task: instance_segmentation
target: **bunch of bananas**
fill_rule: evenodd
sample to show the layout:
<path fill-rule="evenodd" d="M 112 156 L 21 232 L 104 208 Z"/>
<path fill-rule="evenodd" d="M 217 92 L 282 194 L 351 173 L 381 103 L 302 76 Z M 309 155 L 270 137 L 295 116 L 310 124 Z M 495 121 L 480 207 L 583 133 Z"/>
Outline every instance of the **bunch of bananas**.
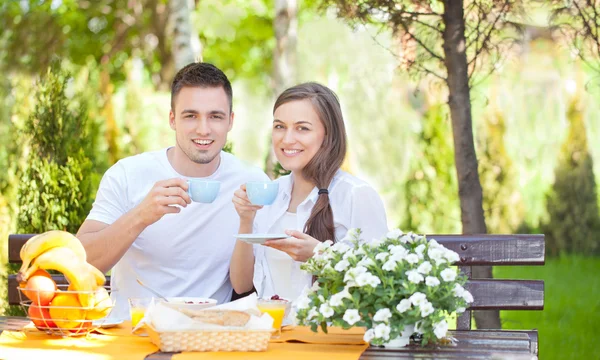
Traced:
<path fill-rule="evenodd" d="M 22 260 L 22 266 L 17 275 L 17 280 L 23 285 L 38 269 L 60 271 L 70 283 L 69 290 L 77 291 L 77 297 L 82 308 L 91 310 L 95 308 L 97 301 L 95 293 L 104 285 L 106 279 L 103 273 L 87 262 L 85 250 L 79 239 L 66 231 L 53 230 L 35 236 L 28 240 L 21 249 L 20 256 Z"/>

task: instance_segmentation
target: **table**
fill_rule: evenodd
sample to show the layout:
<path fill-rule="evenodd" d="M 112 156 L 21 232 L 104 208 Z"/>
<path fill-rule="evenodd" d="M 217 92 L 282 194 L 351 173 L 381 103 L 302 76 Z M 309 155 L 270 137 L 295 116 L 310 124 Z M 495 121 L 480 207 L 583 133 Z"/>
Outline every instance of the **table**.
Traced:
<path fill-rule="evenodd" d="M 508 331 L 486 330 L 470 330 L 468 331 L 449 331 L 449 335 L 455 337 L 458 341 L 457 346 L 429 347 L 423 347 L 412 346 L 399 349 L 388 349 L 380 347 L 369 347 L 362 355 L 360 359 L 365 360 L 394 359 L 504 359 L 528 360 L 538 359 L 538 348 L 537 331 Z M 0 317 L 0 334 L 5 330 L 19 330 L 29 323 L 29 320 L 23 317 Z M 146 360 L 164 360 L 171 359 L 173 353 L 165 353 L 157 352 L 147 356 Z"/>

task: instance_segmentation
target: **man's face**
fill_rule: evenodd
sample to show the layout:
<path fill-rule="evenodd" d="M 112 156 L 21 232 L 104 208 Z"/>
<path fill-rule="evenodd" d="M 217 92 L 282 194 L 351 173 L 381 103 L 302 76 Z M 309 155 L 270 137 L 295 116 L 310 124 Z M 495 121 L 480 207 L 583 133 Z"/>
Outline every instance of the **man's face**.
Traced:
<path fill-rule="evenodd" d="M 192 161 L 198 164 L 209 164 L 215 160 L 227 141 L 227 133 L 232 129 L 234 115 L 230 110 L 229 99 L 222 87 L 183 87 L 177 95 L 174 102 L 174 107 L 170 113 L 170 127 L 176 131 L 176 139 L 177 147 Z"/>

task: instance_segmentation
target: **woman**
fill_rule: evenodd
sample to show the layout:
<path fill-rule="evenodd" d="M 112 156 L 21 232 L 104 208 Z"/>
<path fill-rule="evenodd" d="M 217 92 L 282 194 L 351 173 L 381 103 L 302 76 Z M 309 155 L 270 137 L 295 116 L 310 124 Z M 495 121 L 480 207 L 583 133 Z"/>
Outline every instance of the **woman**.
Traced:
<path fill-rule="evenodd" d="M 383 204 L 377 192 L 366 183 L 340 169 L 346 154 L 347 143 L 346 134 L 341 108 L 335 93 L 325 86 L 315 83 L 304 83 L 285 90 L 275 102 L 272 135 L 272 145 L 276 156 L 282 167 L 292 173 L 279 179 L 279 192 L 274 203 L 261 211 L 262 206 L 252 205 L 247 196 L 244 184 L 235 192 L 233 202 L 240 218 L 240 233 L 286 233 L 290 238 L 267 241 L 264 245 L 251 245 L 238 240 L 235 246 L 230 267 L 230 278 L 236 293 L 248 292 L 255 287 L 260 297 L 270 297 L 276 294 L 283 298 L 295 300 L 306 286 L 311 286 L 312 276 L 299 269 L 300 265 L 311 257 L 315 246 L 324 240 L 341 241 L 350 228 L 362 228 L 362 238 L 368 241 L 383 236 L 387 231 L 386 216 Z M 365 136 L 364 141 L 375 141 Z"/>

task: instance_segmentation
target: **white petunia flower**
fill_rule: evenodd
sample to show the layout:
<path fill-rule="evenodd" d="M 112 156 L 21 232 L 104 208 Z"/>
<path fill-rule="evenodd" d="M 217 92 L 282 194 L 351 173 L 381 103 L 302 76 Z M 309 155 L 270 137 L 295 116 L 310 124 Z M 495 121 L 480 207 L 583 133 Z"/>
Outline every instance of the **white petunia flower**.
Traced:
<path fill-rule="evenodd" d="M 343 319 L 345 321 L 350 325 L 354 325 L 357 322 L 361 320 L 358 310 L 354 309 L 347 309 L 344 314 Z"/>
<path fill-rule="evenodd" d="M 396 308 L 399 313 L 403 313 L 410 309 L 411 307 L 411 300 L 407 299 L 404 299 L 400 301 L 400 302 L 396 307 Z"/>
<path fill-rule="evenodd" d="M 444 252 L 443 256 L 447 259 L 449 263 L 453 263 L 461 261 L 459 256 L 458 253 L 448 249 L 447 248 Z"/>
<path fill-rule="evenodd" d="M 419 258 L 417 254 L 410 254 L 406 256 L 406 261 L 411 264 L 415 264 L 419 262 Z"/>
<path fill-rule="evenodd" d="M 357 265 L 362 266 L 369 267 L 367 266 L 372 266 L 376 265 L 374 261 L 370 258 L 366 257 L 359 261 Z"/>
<path fill-rule="evenodd" d="M 330 317 L 334 314 L 334 310 L 326 303 L 325 303 L 320 306 L 319 311 L 325 318 L 329 318 Z"/>
<path fill-rule="evenodd" d="M 437 277 L 427 276 L 425 280 L 426 285 L 430 287 L 438 286 L 440 283 L 439 279 Z"/>
<path fill-rule="evenodd" d="M 388 271 L 394 271 L 396 267 L 397 263 L 396 261 L 389 259 L 391 260 L 386 261 L 382 267 L 383 270 Z"/>
<path fill-rule="evenodd" d="M 356 257 L 353 250 L 348 250 L 350 251 L 345 252 L 342 258 L 344 259 L 342 260 L 347 260 L 351 258 L 354 259 Z"/>
<path fill-rule="evenodd" d="M 419 273 L 415 270 L 411 270 L 406 272 L 407 277 L 410 282 L 417 284 L 418 284 L 425 280 L 424 279 L 423 275 Z"/>
<path fill-rule="evenodd" d="M 383 322 L 387 323 L 388 321 L 392 316 L 392 315 L 391 311 L 387 308 L 384 308 L 377 311 L 373 318 L 373 320 L 379 322 Z"/>
<path fill-rule="evenodd" d="M 442 246 L 434 239 L 430 239 L 428 242 L 430 250 L 432 248 L 439 248 Z"/>
<path fill-rule="evenodd" d="M 429 258 L 435 261 L 436 265 L 440 265 L 446 262 L 446 260 L 444 257 L 444 252 L 443 248 L 429 248 L 428 253 Z"/>
<path fill-rule="evenodd" d="M 405 250 L 402 252 L 398 252 L 394 253 L 390 256 L 388 260 L 391 260 L 396 262 L 400 262 L 406 259 L 406 257 L 408 254 L 409 253 Z"/>
<path fill-rule="evenodd" d="M 394 229 L 390 231 L 386 234 L 386 238 L 397 239 L 404 233 L 399 229 Z"/>
<path fill-rule="evenodd" d="M 352 299 L 352 297 L 348 290 L 348 288 L 344 288 L 343 290 L 331 296 L 329 303 L 332 307 L 340 306 L 343 305 L 343 298 Z"/>
<path fill-rule="evenodd" d="M 378 253 L 375 257 L 376 260 L 385 261 L 389 254 L 388 252 L 380 252 L 382 253 Z"/>
<path fill-rule="evenodd" d="M 403 243 L 412 243 L 413 241 L 412 237 L 409 235 L 407 234 L 398 239 Z"/>
<path fill-rule="evenodd" d="M 341 254 L 345 253 L 351 249 L 351 247 L 345 243 L 341 242 L 337 242 L 330 248 L 334 251 Z"/>
<path fill-rule="evenodd" d="M 469 291 L 465 290 L 463 294 L 462 293 L 462 297 L 467 303 L 471 303 L 475 300 L 474 299 L 472 295 Z"/>
<path fill-rule="evenodd" d="M 457 314 L 461 314 L 465 312 L 466 310 L 466 308 L 462 307 L 458 308 L 457 308 L 456 312 Z"/>
<path fill-rule="evenodd" d="M 326 250 L 327 249 L 329 249 L 332 244 L 332 242 L 331 240 L 327 240 L 325 241 L 320 243 L 316 245 L 314 249 L 313 248 L 313 253 L 315 253 L 316 254 Z"/>
<path fill-rule="evenodd" d="M 459 284 L 455 284 L 453 291 L 455 297 L 462 297 L 462 296 L 465 291 L 465 289 Z"/>
<path fill-rule="evenodd" d="M 432 303 L 428 301 L 427 301 L 420 305 L 421 315 L 423 317 L 425 317 L 429 315 L 434 312 L 434 309 Z"/>
<path fill-rule="evenodd" d="M 356 284 L 360 287 L 362 287 L 368 284 L 368 282 L 372 274 L 371 274 L 367 272 L 359 275 L 355 278 Z"/>
<path fill-rule="evenodd" d="M 448 323 L 444 320 L 441 321 L 433 324 L 434 332 L 435 336 L 439 339 L 440 339 L 446 336 L 448 329 Z"/>
<path fill-rule="evenodd" d="M 367 244 L 370 248 L 374 249 L 380 246 L 384 241 L 385 240 L 373 239 L 372 241 L 367 243 Z"/>
<path fill-rule="evenodd" d="M 308 309 L 310 306 L 310 301 L 309 297 L 305 296 L 300 296 L 296 301 L 298 310 L 299 309 Z"/>
<path fill-rule="evenodd" d="M 378 324 L 374 329 L 375 333 L 375 337 L 387 340 L 389 339 L 389 335 L 391 330 L 389 326 L 385 324 Z"/>
<path fill-rule="evenodd" d="M 344 282 L 348 282 L 350 280 L 355 280 L 357 276 L 358 276 L 367 272 L 367 268 L 363 266 L 358 266 L 356 267 L 351 269 L 347 271 L 344 277 Z"/>
<path fill-rule="evenodd" d="M 381 281 L 378 276 L 372 275 L 371 275 L 367 281 L 367 284 L 372 287 L 374 288 L 378 286 L 381 282 Z"/>
<path fill-rule="evenodd" d="M 370 329 L 366 331 L 363 337 L 363 339 L 365 342 L 369 342 L 375 337 L 375 333 L 373 329 Z"/>
<path fill-rule="evenodd" d="M 432 270 L 432 266 L 430 262 L 428 261 L 424 261 L 426 262 L 421 263 L 417 269 L 418 272 L 425 275 L 428 274 Z"/>
<path fill-rule="evenodd" d="M 316 308 L 314 308 L 314 307 L 310 309 L 307 315 L 307 316 L 306 320 L 310 320 L 316 317 L 318 317 L 319 314 Z"/>
<path fill-rule="evenodd" d="M 423 252 L 424 254 L 425 246 L 426 245 L 422 244 L 418 246 L 414 249 L 414 250 L 416 254 L 417 254 L 420 259 L 423 259 L 424 257 Z"/>
<path fill-rule="evenodd" d="M 448 269 L 444 269 L 440 274 L 440 275 L 444 281 L 448 282 L 453 281 L 456 279 L 456 272 L 454 269 L 446 268 Z"/>
<path fill-rule="evenodd" d="M 419 306 L 424 303 L 427 302 L 427 299 L 425 294 L 418 292 L 416 292 L 412 295 L 411 295 L 409 299 L 414 306 Z"/>
<path fill-rule="evenodd" d="M 349 261 L 345 260 L 342 260 L 336 264 L 334 269 L 339 272 L 341 272 L 347 269 L 350 265 Z"/>
<path fill-rule="evenodd" d="M 357 255 L 366 255 L 366 253 L 363 247 L 362 246 L 360 247 L 354 251 L 354 254 Z"/>

